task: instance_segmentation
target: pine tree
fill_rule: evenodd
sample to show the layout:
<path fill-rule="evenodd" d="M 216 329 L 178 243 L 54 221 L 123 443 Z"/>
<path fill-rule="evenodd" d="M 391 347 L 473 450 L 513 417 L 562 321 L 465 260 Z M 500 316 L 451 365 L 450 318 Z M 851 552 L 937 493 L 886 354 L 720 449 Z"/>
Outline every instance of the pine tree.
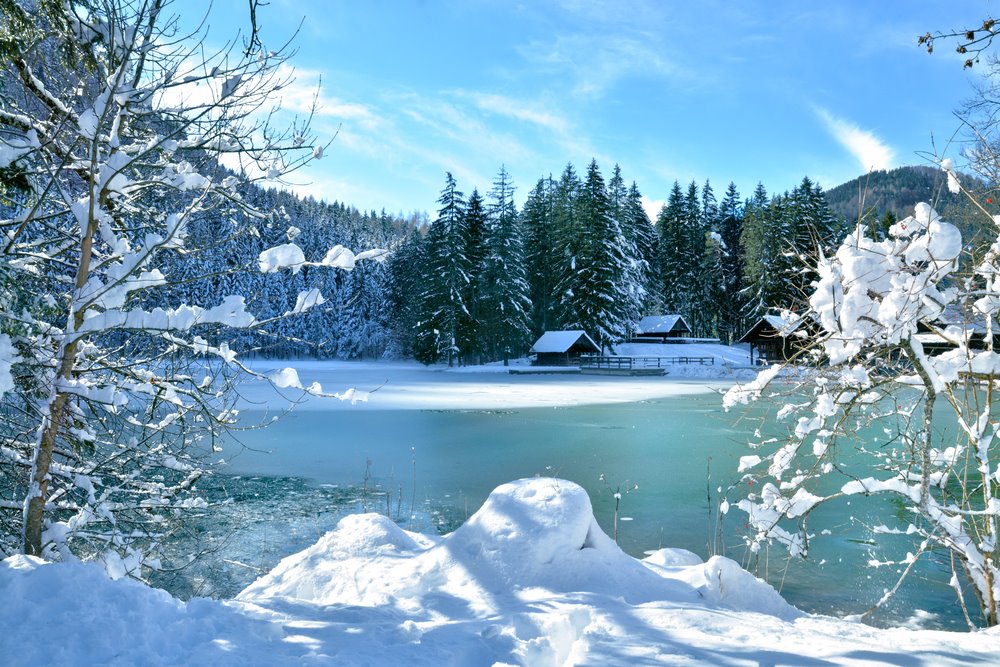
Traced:
<path fill-rule="evenodd" d="M 519 216 L 513 199 L 514 189 L 505 168 L 501 167 L 490 194 L 490 204 L 485 233 L 480 306 L 483 346 L 490 360 L 503 359 L 505 363 L 513 356 L 525 351 L 529 343 L 531 305 Z"/>
<path fill-rule="evenodd" d="M 693 180 L 689 185 L 683 203 L 682 240 L 683 246 L 681 303 L 680 312 L 698 336 L 703 333 L 701 305 L 699 295 L 701 285 L 700 272 L 702 268 L 702 256 L 704 252 L 706 227 L 703 217 L 697 184 Z"/>
<path fill-rule="evenodd" d="M 745 205 L 743 225 L 740 241 L 744 259 L 744 295 L 746 306 L 746 316 L 749 321 L 753 321 L 765 314 L 768 308 L 775 305 L 772 298 L 776 290 L 775 283 L 779 280 L 780 270 L 780 232 L 779 223 L 776 219 L 777 204 L 769 202 L 767 193 L 763 185 L 758 183 L 753 195 Z"/>
<path fill-rule="evenodd" d="M 719 206 L 709 181 L 707 178 L 702 188 L 701 199 L 701 213 L 703 225 L 708 228 L 714 231 L 718 231 Z"/>
<path fill-rule="evenodd" d="M 384 314 L 387 318 L 386 326 L 389 332 L 388 351 L 391 356 L 403 358 L 420 358 L 415 350 L 414 333 L 420 330 L 423 283 L 425 273 L 424 268 L 427 264 L 422 235 L 419 229 L 414 227 L 408 236 L 393 246 L 387 265 L 387 271 L 389 275 L 386 298 L 387 306 Z"/>
<path fill-rule="evenodd" d="M 642 291 L 639 312 L 640 316 L 650 311 L 658 293 L 657 277 L 655 270 L 658 252 L 658 240 L 655 228 L 651 222 L 642 204 L 642 197 L 634 181 L 629 190 L 625 206 L 623 227 L 623 231 L 635 250 L 634 264 L 635 274 Z"/>
<path fill-rule="evenodd" d="M 620 167 L 616 163 L 612 176 L 607 185 L 607 191 L 613 217 L 621 234 L 620 243 L 623 255 L 623 269 L 621 279 L 621 292 L 623 301 L 620 307 L 628 332 L 638 322 L 646 299 L 646 286 L 649 274 L 649 267 L 637 244 L 647 240 L 638 238 L 644 234 L 643 221 L 636 217 L 636 211 L 622 177 Z M 644 212 L 641 213 L 646 227 L 651 228 Z M 634 196 L 639 197 L 637 189 Z"/>
<path fill-rule="evenodd" d="M 659 251 L 660 305 L 664 313 L 684 313 L 687 305 L 688 284 L 687 280 L 688 272 L 687 268 L 690 258 L 686 252 L 688 245 L 685 226 L 686 217 L 684 203 L 684 196 L 678 182 L 675 181 L 666 203 L 658 215 L 656 225 L 659 241 Z"/>
<path fill-rule="evenodd" d="M 457 359 L 458 330 L 462 318 L 468 316 L 468 309 L 464 299 L 470 279 L 468 259 L 465 255 L 466 241 L 465 214 L 466 204 L 451 173 L 447 173 L 445 186 L 438 200 L 440 207 L 437 218 L 430 226 L 425 243 L 426 259 L 424 278 L 424 291 L 420 299 L 420 318 L 416 335 L 415 354 L 418 361 L 429 364 L 445 358 L 451 366 Z"/>
<path fill-rule="evenodd" d="M 837 223 L 831 213 L 820 188 L 814 186 L 810 179 L 804 178 L 800 185 L 791 192 L 773 198 L 765 206 L 762 202 L 766 196 L 761 185 L 746 209 L 741 243 L 744 250 L 744 292 L 748 300 L 748 311 L 755 318 L 761 316 L 770 308 L 802 310 L 803 296 L 815 276 L 801 270 L 805 258 L 815 258 L 821 248 L 828 248 L 837 233 Z"/>
<path fill-rule="evenodd" d="M 740 244 L 740 238 L 743 226 L 743 207 L 735 184 L 731 182 L 719 207 L 719 230 L 721 257 L 721 284 L 722 294 L 719 324 L 719 336 L 730 345 L 743 334 L 749 325 L 744 318 L 743 289 L 743 257 Z"/>
<path fill-rule="evenodd" d="M 555 247 L 554 268 L 555 278 L 551 300 L 552 308 L 552 316 L 547 319 L 555 329 L 568 329 L 579 320 L 572 306 L 577 277 L 577 265 L 583 250 L 582 244 L 583 232 L 578 216 L 578 202 L 582 186 L 572 164 L 567 164 L 553 192 L 551 213 L 552 231 L 551 238 Z"/>
<path fill-rule="evenodd" d="M 568 318 L 565 327 L 583 329 L 602 345 L 612 345 L 624 339 L 632 323 L 629 319 L 629 297 L 626 284 L 628 254 L 624 237 L 612 213 L 611 201 L 595 159 L 588 168 L 587 177 L 581 189 L 576 209 L 579 228 L 582 233 L 575 259 L 575 269 L 569 273 L 563 293 L 563 302 Z"/>
<path fill-rule="evenodd" d="M 530 298 L 532 303 L 531 319 L 532 333 L 535 339 L 545 331 L 555 328 L 556 304 L 555 292 L 559 274 L 558 259 L 560 255 L 556 242 L 554 203 L 556 184 L 551 176 L 547 179 L 540 179 L 528 196 L 521 214 L 522 226 L 525 238 L 525 257 Z"/>
<path fill-rule="evenodd" d="M 465 242 L 464 251 L 468 266 L 469 278 L 463 298 L 466 310 L 460 319 L 457 345 L 460 357 L 464 363 L 478 363 L 485 350 L 486 343 L 484 339 L 486 326 L 483 320 L 483 301 L 488 287 L 488 279 L 485 273 L 486 264 L 489 220 L 483 200 L 477 189 L 470 196 L 465 214 Z"/>

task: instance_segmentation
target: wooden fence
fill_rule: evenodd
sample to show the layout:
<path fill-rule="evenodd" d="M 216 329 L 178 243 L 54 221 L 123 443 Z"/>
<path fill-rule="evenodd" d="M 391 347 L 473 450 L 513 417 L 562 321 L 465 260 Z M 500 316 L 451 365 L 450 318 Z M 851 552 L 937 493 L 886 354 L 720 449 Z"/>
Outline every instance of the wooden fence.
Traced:
<path fill-rule="evenodd" d="M 580 368 L 628 370 L 639 368 L 664 368 L 669 365 L 688 364 L 715 365 L 715 357 L 709 356 L 684 356 L 650 357 L 614 356 L 583 355 L 580 359 Z"/>

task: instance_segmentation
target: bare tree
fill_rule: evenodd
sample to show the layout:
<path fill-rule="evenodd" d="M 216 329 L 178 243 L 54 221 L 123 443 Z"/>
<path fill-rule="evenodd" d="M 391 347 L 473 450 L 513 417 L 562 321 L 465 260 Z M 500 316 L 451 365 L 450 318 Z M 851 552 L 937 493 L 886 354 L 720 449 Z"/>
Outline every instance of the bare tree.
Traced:
<path fill-rule="evenodd" d="M 994 218 L 994 245 L 974 252 L 964 247 L 959 229 L 940 218 L 928 204 L 920 203 L 915 215 L 893 225 L 886 240 L 871 239 L 862 225 L 846 237 L 834 257 L 820 257 L 807 315 L 818 331 L 812 349 L 788 375 L 792 396 L 778 414 L 792 424 L 788 438 L 754 444 L 754 452 L 740 460 L 748 493 L 736 505 L 749 516 L 751 548 L 776 540 L 796 556 L 807 556 L 812 537 L 807 524 L 816 509 L 835 499 L 885 494 L 906 508 L 903 519 L 889 507 L 883 523 L 873 527 L 873 540 L 890 533 L 912 537 L 905 553 L 873 565 L 895 567 L 901 573 L 897 583 L 864 615 L 872 614 L 896 593 L 919 559 L 936 555 L 952 566 L 951 587 L 970 627 L 978 622 L 989 627 L 997 624 L 1000 601 L 1000 482 L 1000 428 L 993 399 L 1000 382 L 996 320 L 1000 307 L 1000 233 Z M 727 396 L 728 406 L 773 392 L 783 374 L 777 365 L 763 372 L 756 382 L 734 388 Z M 942 160 L 952 191 L 960 191 L 959 177 L 949 160 Z"/>
<path fill-rule="evenodd" d="M 165 267 L 199 260 L 186 234 L 190 221 L 212 215 L 230 225 L 250 225 L 262 216 L 244 202 L 236 186 L 255 178 L 279 178 L 322 154 L 305 118 L 278 129 L 276 100 L 290 79 L 286 49 L 264 50 L 256 16 L 246 49 L 232 42 L 212 52 L 200 34 L 180 35 L 166 0 L 0 0 L 0 248 L 0 552 L 52 557 L 73 553 L 102 559 L 112 572 L 138 574 L 175 518 L 187 508 L 201 506 L 195 486 L 206 470 L 201 461 L 235 419 L 228 387 L 247 371 L 227 342 L 227 330 L 267 327 L 247 310 L 242 297 L 217 295 L 212 303 L 147 307 L 157 291 L 170 287 Z M 258 269 L 272 271 L 309 264 L 293 242 L 263 252 Z M 315 265 L 351 268 L 356 256 L 340 247 Z M 295 313 L 323 301 L 314 289 L 300 296 Z M 284 375 L 284 385 L 298 386 L 295 378 Z"/>

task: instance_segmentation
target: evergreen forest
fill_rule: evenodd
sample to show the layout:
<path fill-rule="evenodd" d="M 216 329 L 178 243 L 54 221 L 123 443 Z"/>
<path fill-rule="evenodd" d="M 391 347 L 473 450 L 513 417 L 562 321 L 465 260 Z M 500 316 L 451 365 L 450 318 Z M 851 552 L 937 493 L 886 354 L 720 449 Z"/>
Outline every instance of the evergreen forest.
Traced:
<path fill-rule="evenodd" d="M 424 363 L 477 364 L 522 357 L 545 330 L 582 329 L 607 349 L 629 338 L 637 321 L 646 314 L 680 313 L 698 336 L 733 343 L 769 308 L 796 309 L 812 277 L 800 271 L 798 258 L 831 245 L 845 224 L 832 211 L 822 189 L 806 177 L 792 191 L 770 195 L 761 183 L 746 199 L 731 182 L 719 197 L 710 182 L 674 185 L 654 222 L 644 210 L 642 194 L 616 164 L 606 179 L 595 160 L 580 173 L 571 163 L 558 175 L 538 179 L 519 208 L 515 202 L 516 186 L 502 166 L 488 188 L 467 190 L 446 173 L 434 216 L 361 212 L 343 203 L 327 203 L 253 185 L 244 187 L 242 198 L 267 214 L 262 220 L 226 216 L 224 210 L 191 223 L 190 235 L 213 249 L 202 258 L 203 277 L 182 276 L 182 262 L 171 276 L 170 300 L 193 301 L 212 295 L 240 294 L 263 317 L 276 319 L 266 333 L 251 328 L 237 334 L 241 355 L 329 358 L 414 358 Z M 353 271 L 332 273 L 306 265 L 283 281 L 274 281 L 254 270 L 261 250 L 293 239 L 308 256 L 336 244 L 357 250 L 388 248 L 388 261 L 359 263 Z M 280 317 L 295 310 L 296 295 L 316 288 L 325 301 L 293 317 Z"/>

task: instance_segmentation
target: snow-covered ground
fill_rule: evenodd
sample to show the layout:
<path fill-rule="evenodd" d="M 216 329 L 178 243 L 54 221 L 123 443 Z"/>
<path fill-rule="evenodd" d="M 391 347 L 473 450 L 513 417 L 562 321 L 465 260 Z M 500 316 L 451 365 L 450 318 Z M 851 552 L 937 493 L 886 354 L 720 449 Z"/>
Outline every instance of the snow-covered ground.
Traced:
<path fill-rule="evenodd" d="M 273 375 L 286 366 L 294 366 L 302 387 L 317 382 L 325 392 L 341 394 L 354 388 L 353 401 L 309 396 L 297 409 L 320 410 L 359 409 L 502 409 L 623 403 L 725 389 L 734 382 L 752 379 L 756 371 L 749 367 L 749 354 L 747 348 L 703 344 L 628 344 L 619 346 L 615 351 L 621 356 L 664 357 L 711 357 L 713 364 L 670 364 L 664 377 L 632 377 L 555 374 L 512 375 L 509 369 L 532 370 L 526 359 L 514 360 L 508 367 L 500 363 L 477 366 L 424 366 L 415 362 L 300 361 L 261 360 L 249 364 L 257 371 Z M 243 386 L 241 407 L 275 405 L 276 392 L 268 383 L 258 382 Z M 301 399 L 301 392 L 289 388 L 281 393 L 290 399 Z"/>
<path fill-rule="evenodd" d="M 773 589 L 722 557 L 703 562 L 688 551 L 663 549 L 640 561 L 622 552 L 596 525 L 588 496 L 578 485 L 550 478 L 538 478 L 505 484 L 461 527 L 444 538 L 408 533 L 378 514 L 352 515 L 306 550 L 289 557 L 231 601 L 195 599 L 185 602 L 129 579 L 111 580 L 97 565 L 80 563 L 47 564 L 22 555 L 0 561 L 0 664 L 7 665 L 585 665 L 774 665 L 827 664 L 948 665 L 991 664 L 1000 653 L 1000 629 L 969 634 L 907 629 L 882 630 L 847 621 L 805 614 L 789 606 Z M 483 368 L 458 371 L 404 364 L 295 363 L 304 383 L 320 381 L 330 390 L 382 388 L 354 409 L 405 408 L 453 408 L 602 403 L 714 390 L 731 383 L 718 375 L 696 380 L 578 376 L 505 376 Z M 349 409 L 349 402 L 309 399 L 305 409 Z M 274 404 L 274 396 L 258 386 L 247 389 L 246 400 Z M 281 369 L 282 362 L 259 362 L 258 369 Z"/>
<path fill-rule="evenodd" d="M 231 601 L 199 599 L 183 602 L 131 580 L 111 581 L 95 564 L 49 564 L 21 555 L 0 562 L 0 654 L 5 665 L 434 665 L 926 665 L 992 664 L 1000 651 L 1000 631 L 970 634 L 876 629 L 850 622 L 806 615 L 787 605 L 773 589 L 720 556 L 703 563 L 690 552 L 662 549 L 641 562 L 624 554 L 595 524 L 588 495 L 577 485 L 548 477 L 508 483 L 495 491 L 484 506 L 456 531 L 440 539 L 408 533 L 378 514 L 350 515 L 309 549 L 289 557 Z"/>

